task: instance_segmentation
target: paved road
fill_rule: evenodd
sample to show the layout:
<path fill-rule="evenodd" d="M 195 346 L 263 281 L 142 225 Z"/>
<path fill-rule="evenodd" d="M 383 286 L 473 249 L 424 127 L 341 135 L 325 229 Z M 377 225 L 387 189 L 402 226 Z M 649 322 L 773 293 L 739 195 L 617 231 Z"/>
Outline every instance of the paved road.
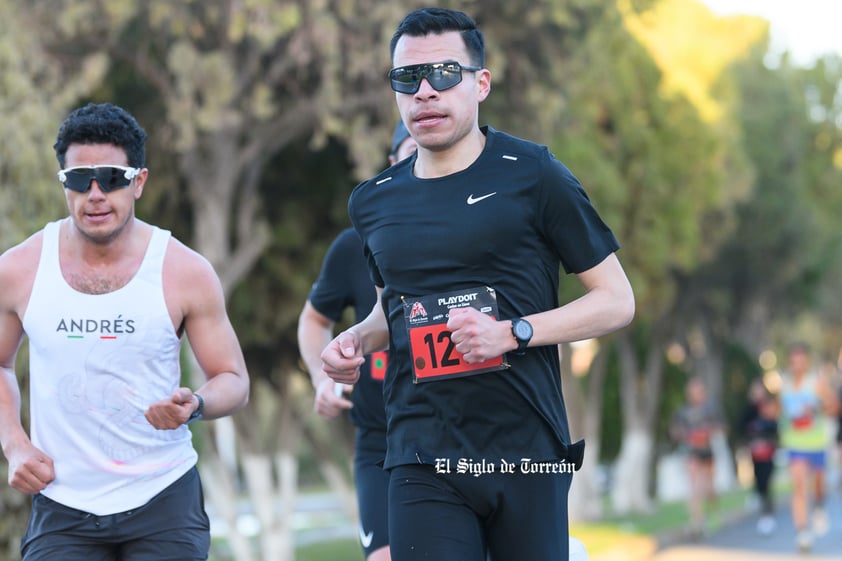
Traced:
<path fill-rule="evenodd" d="M 825 561 L 842 561 L 842 502 L 837 489 L 826 507 L 831 522 L 829 532 L 824 536 L 815 538 L 812 551 L 808 554 L 799 553 L 796 546 L 794 529 L 787 505 L 783 504 L 776 514 L 777 528 L 770 536 L 759 535 L 756 528 L 756 518 L 751 517 L 723 528 L 719 532 L 697 544 L 681 544 L 665 548 L 655 554 L 652 561 Z"/>

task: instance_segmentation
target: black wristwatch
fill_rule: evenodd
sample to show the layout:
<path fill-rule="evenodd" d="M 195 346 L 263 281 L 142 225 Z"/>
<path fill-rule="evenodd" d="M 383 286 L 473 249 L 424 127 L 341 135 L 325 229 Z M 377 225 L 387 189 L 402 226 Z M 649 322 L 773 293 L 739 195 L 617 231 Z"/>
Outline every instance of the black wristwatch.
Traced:
<path fill-rule="evenodd" d="M 192 394 L 197 398 L 198 402 L 198 406 L 196 410 L 192 413 L 186 422 L 186 424 L 190 424 L 195 421 L 202 419 L 203 415 L 204 407 L 204 401 L 201 395 L 197 393 Z"/>
<path fill-rule="evenodd" d="M 533 336 L 533 329 L 530 323 L 526 320 L 522 318 L 515 318 L 511 320 L 512 329 L 512 333 L 518 344 L 517 349 L 513 352 L 520 355 L 524 354 L 528 344 Z"/>

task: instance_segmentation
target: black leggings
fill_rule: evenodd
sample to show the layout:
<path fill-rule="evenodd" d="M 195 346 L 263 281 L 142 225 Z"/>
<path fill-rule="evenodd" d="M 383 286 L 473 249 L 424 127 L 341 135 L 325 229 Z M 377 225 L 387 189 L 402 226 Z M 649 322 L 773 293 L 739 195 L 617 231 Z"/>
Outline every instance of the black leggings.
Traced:
<path fill-rule="evenodd" d="M 476 477 L 470 474 L 437 474 L 431 465 L 402 465 L 391 469 L 389 496 L 389 525 L 391 556 L 394 561 L 555 561 L 569 558 L 567 497 L 572 474 L 487 473 Z"/>
<path fill-rule="evenodd" d="M 774 469 L 774 463 L 771 461 L 754 461 L 754 468 L 755 490 L 762 503 L 762 512 L 765 514 L 771 514 L 773 509 L 770 487 L 771 480 Z"/>

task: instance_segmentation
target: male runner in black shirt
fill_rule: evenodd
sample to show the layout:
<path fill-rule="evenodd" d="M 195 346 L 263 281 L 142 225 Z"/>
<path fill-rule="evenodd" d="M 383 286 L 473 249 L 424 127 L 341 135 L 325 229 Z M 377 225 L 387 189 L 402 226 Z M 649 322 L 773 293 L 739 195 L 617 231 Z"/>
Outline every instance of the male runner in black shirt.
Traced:
<path fill-rule="evenodd" d="M 378 298 L 363 253 L 361 239 L 352 227 L 339 234 L 327 251 L 319 277 L 313 286 L 299 318 L 298 329 L 299 350 L 310 374 L 316 393 L 314 410 L 323 417 L 332 418 L 349 409 L 351 421 L 356 428 L 354 466 L 354 475 L 360 521 L 359 538 L 367 561 L 389 561 L 387 510 L 388 473 L 382 467 L 386 452 L 386 423 L 383 398 L 383 382 L 387 360 L 386 352 L 374 353 L 365 365 L 349 399 L 340 395 L 343 387 L 348 391 L 351 387 L 337 384 L 323 373 L 320 353 L 332 338 L 335 324 L 340 320 L 345 309 L 349 307 L 354 309 L 356 321 L 361 321 L 371 310 Z M 393 164 L 415 153 L 415 142 L 400 121 L 394 130 L 389 162 Z"/>
<path fill-rule="evenodd" d="M 386 468 L 390 470 L 389 516 L 391 556 L 398 561 L 416 560 L 459 561 L 564 560 L 568 559 L 567 496 L 576 457 L 570 438 L 560 383 L 557 344 L 600 336 L 629 324 L 634 314 L 632 289 L 615 254 L 619 243 L 597 214 L 577 179 L 544 147 L 478 125 L 478 105 L 490 92 L 491 75 L 484 67 L 484 39 L 471 18 L 460 12 L 434 8 L 414 11 L 401 22 L 392 40 L 390 80 L 402 118 L 418 145 L 417 155 L 358 185 L 348 204 L 353 225 L 360 234 L 382 305 L 375 305 L 369 317 L 337 336 L 322 354 L 325 372 L 337 382 L 355 382 L 366 353 L 389 347 L 391 364 L 384 387 L 388 430 Z M 558 301 L 559 266 L 575 274 L 585 290 L 584 296 L 561 306 Z"/>

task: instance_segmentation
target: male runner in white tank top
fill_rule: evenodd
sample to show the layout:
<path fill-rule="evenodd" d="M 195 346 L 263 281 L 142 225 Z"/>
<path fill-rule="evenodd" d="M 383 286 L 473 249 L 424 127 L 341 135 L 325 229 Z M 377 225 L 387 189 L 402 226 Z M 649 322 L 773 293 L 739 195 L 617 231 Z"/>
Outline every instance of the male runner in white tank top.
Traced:
<path fill-rule="evenodd" d="M 33 497 L 31 518 L 20 549 L 24 560 L 207 560 L 210 537 L 188 422 L 231 415 L 248 402 L 249 382 L 243 354 L 227 315 L 220 281 L 208 261 L 163 230 L 135 218 L 135 201 L 141 197 L 149 173 L 145 166 L 145 133 L 132 116 L 119 107 L 105 103 L 78 108 L 61 125 L 55 147 L 70 216 L 52 223 L 0 257 L 0 442 L 9 464 L 9 485 Z M 20 390 L 14 373 L 16 353 L 25 335 L 29 338 L 31 427 L 28 435 L 20 420 Z M 185 333 L 207 380 L 197 390 L 182 386 L 178 353 Z"/>

